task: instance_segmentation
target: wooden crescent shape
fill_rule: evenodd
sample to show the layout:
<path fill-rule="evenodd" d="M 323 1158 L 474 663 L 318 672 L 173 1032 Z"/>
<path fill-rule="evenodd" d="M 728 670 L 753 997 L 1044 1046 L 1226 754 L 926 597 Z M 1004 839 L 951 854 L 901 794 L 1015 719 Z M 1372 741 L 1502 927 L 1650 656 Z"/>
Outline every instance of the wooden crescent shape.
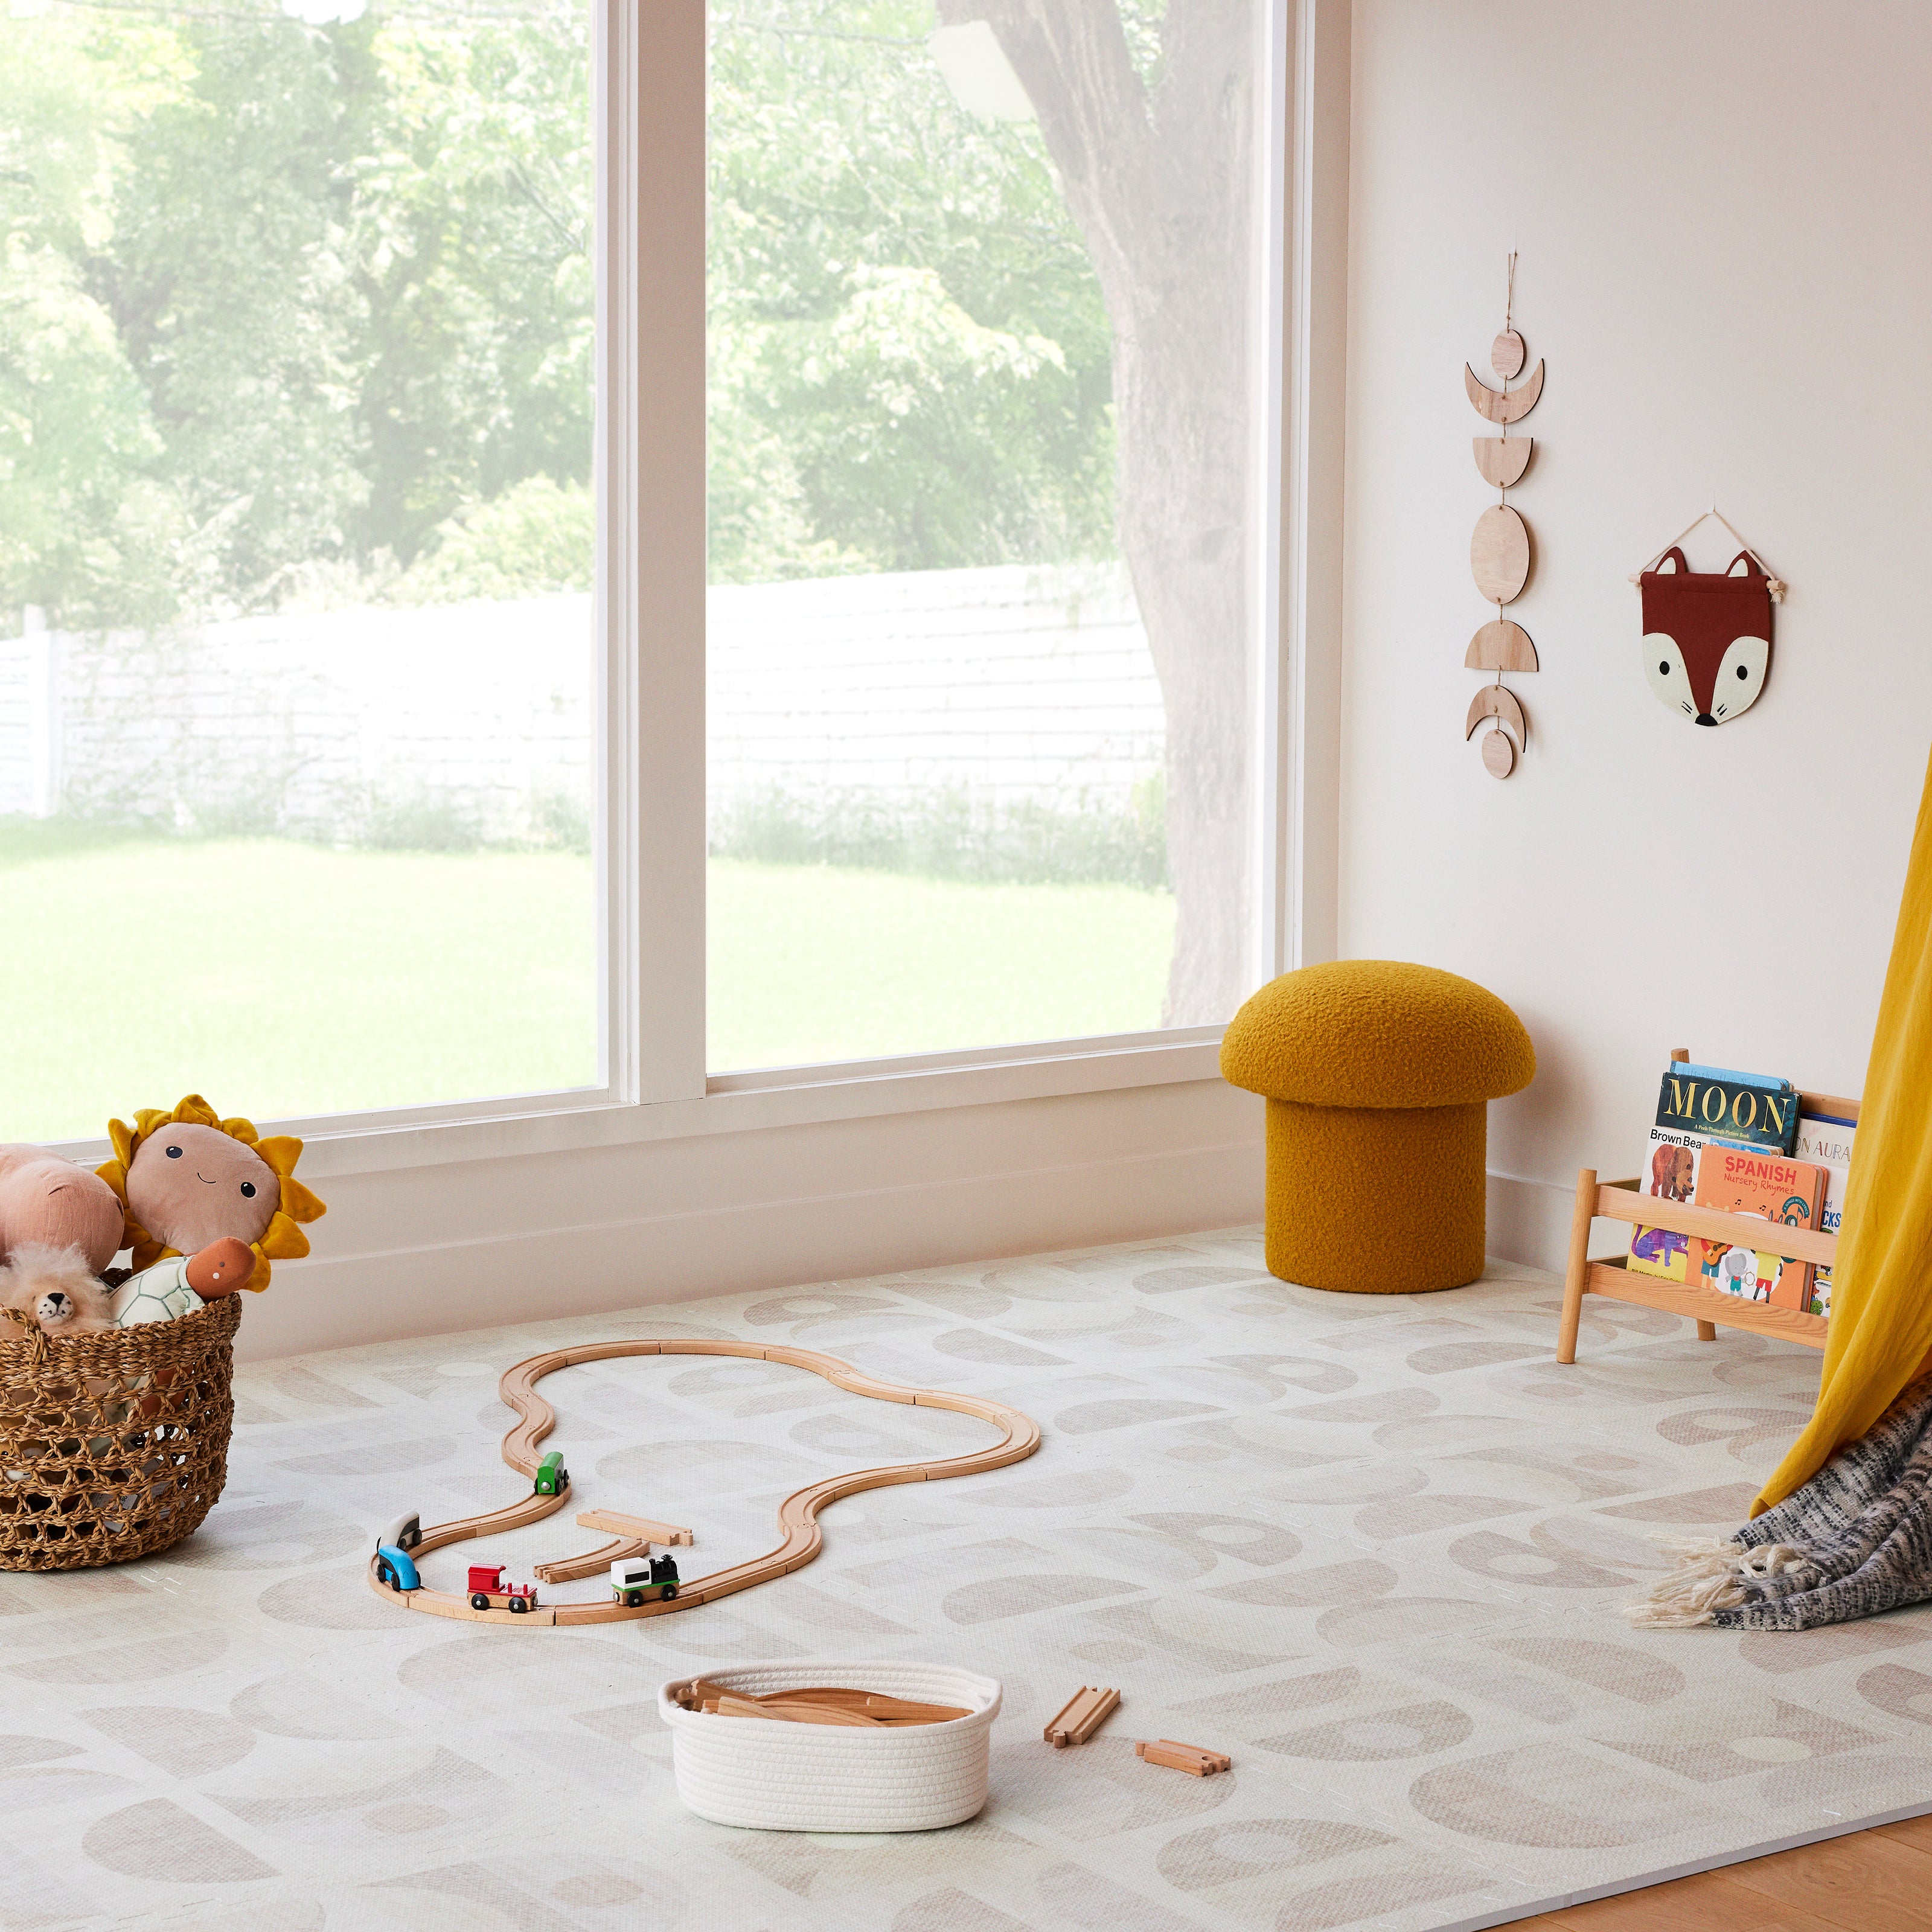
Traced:
<path fill-rule="evenodd" d="M 1485 481 L 1494 487 L 1507 489 L 1518 482 L 1527 469 L 1534 446 L 1534 438 L 1472 438 L 1472 448 L 1478 469 Z"/>
<path fill-rule="evenodd" d="M 1512 621 L 1503 620 L 1486 622 L 1474 634 L 1466 654 L 1466 668 L 1491 671 L 1538 672 L 1540 668 L 1534 646 L 1527 632 Z"/>
<path fill-rule="evenodd" d="M 1477 523 L 1471 544 L 1471 568 L 1478 589 L 1485 600 L 1502 605 L 1513 601 L 1524 589 L 1532 564 L 1528 528 L 1518 512 L 1509 506 L 1498 505 L 1487 509 Z"/>
<path fill-rule="evenodd" d="M 1488 421 L 1505 426 L 1515 423 L 1528 413 L 1540 397 L 1545 364 L 1541 358 L 1516 389 L 1504 393 L 1490 389 L 1479 380 L 1472 366 L 1466 363 L 1466 386 L 1471 404 Z"/>
<path fill-rule="evenodd" d="M 631 1606 L 608 1600 L 543 1606 L 521 1615 L 502 1609 L 474 1610 L 466 1594 L 423 1589 L 399 1594 L 377 1580 L 374 1555 L 367 1568 L 369 1586 L 397 1606 L 448 1618 L 520 1628 L 546 1628 L 632 1620 L 686 1610 L 788 1574 L 812 1562 L 824 1543 L 816 1514 L 830 1503 L 873 1487 L 976 1473 L 1025 1459 L 1040 1446 L 1039 1426 L 1022 1412 L 986 1397 L 886 1383 L 829 1354 L 782 1345 L 680 1339 L 617 1341 L 578 1346 L 529 1358 L 507 1371 L 499 1384 L 501 1398 L 520 1418 L 503 1438 L 501 1454 L 510 1468 L 533 1479 L 540 1462 L 536 1447 L 555 1426 L 555 1410 L 533 1390 L 536 1382 L 559 1369 L 591 1360 L 639 1354 L 725 1356 L 773 1360 L 806 1369 L 850 1392 L 890 1402 L 948 1409 L 978 1417 L 1004 1429 L 1003 1440 L 986 1449 L 944 1459 L 844 1472 L 801 1489 L 784 1499 L 778 1514 L 782 1541 L 767 1555 L 679 1586 L 678 1596 Z M 526 1495 L 496 1511 L 426 1529 L 410 1554 L 418 1558 L 450 1543 L 498 1533 L 542 1520 L 566 1506 L 573 1493 L 568 1484 L 557 1496 Z M 606 1516 L 588 1526 L 628 1529 L 634 1520 Z M 669 1530 L 671 1526 L 638 1522 L 640 1529 Z M 576 1568 L 584 1559 L 571 1558 L 556 1567 Z"/>
<path fill-rule="evenodd" d="M 1494 719 L 1514 729 L 1517 738 L 1526 748 L 1528 733 L 1527 716 L 1513 693 L 1501 685 L 1485 686 L 1472 702 L 1466 719 L 1466 742 L 1486 719 Z"/>

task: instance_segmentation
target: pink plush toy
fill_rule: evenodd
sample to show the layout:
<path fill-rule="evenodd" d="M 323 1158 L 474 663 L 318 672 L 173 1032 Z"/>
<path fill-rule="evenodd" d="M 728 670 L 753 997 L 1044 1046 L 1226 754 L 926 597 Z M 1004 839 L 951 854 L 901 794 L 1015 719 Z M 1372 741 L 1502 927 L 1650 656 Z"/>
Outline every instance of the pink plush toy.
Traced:
<path fill-rule="evenodd" d="M 0 1262 L 12 1257 L 22 1246 L 77 1251 L 92 1273 L 98 1275 L 106 1268 L 123 1244 L 123 1210 L 113 1188 L 100 1177 L 32 1144 L 0 1144 Z"/>

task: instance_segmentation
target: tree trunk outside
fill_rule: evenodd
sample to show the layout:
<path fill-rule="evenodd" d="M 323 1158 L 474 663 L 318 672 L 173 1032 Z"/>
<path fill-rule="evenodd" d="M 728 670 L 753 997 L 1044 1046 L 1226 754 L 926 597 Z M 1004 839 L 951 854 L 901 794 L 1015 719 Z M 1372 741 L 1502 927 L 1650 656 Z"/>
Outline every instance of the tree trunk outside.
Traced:
<path fill-rule="evenodd" d="M 1178 1026 L 1224 1022 L 1244 996 L 1251 899 L 1253 404 L 1250 393 L 1250 268 L 1256 9 L 1253 0 L 1168 0 L 1159 82 L 1148 89 L 1132 66 L 1114 0 L 938 0 L 943 22 L 987 20 L 1031 99 L 1048 150 L 1099 275 L 1112 326 L 1120 538 L 1163 695 L 1166 717 L 1166 838 L 1178 922 L 1163 1023 Z"/>

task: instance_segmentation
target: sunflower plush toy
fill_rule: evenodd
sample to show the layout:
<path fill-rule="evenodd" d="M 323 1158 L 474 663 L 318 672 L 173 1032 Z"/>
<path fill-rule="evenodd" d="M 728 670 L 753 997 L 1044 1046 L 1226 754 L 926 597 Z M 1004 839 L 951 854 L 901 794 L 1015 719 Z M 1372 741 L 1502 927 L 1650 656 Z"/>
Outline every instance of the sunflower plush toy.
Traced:
<path fill-rule="evenodd" d="M 219 1117 L 200 1095 L 189 1095 L 172 1110 L 141 1109 L 132 1127 L 117 1118 L 109 1124 L 116 1158 L 96 1170 L 121 1200 L 124 1216 L 123 1244 L 131 1250 L 134 1273 L 112 1291 L 112 1310 L 118 1326 L 173 1318 L 242 1287 L 259 1292 L 268 1286 L 273 1262 L 305 1256 L 310 1244 L 300 1225 L 321 1216 L 326 1205 L 293 1175 L 303 1143 L 291 1136 L 261 1137 L 246 1118 Z"/>

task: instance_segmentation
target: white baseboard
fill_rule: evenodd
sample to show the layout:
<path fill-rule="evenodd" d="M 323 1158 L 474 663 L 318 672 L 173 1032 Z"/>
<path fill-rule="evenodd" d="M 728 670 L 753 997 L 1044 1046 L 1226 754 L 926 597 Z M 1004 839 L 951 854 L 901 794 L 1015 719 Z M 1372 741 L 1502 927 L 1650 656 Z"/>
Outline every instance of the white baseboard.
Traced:
<path fill-rule="evenodd" d="M 1208 1080 L 444 1166 L 334 1177 L 310 1258 L 278 1265 L 268 1291 L 248 1298 L 237 1354 L 250 1360 L 459 1330 L 1251 1222 L 1262 1212 L 1262 1107 L 1256 1097 Z"/>
<path fill-rule="evenodd" d="M 1574 1186 L 1563 1186 L 1491 1172 L 1487 1176 L 1486 1251 L 1492 1256 L 1562 1274 L 1565 1269 L 1574 1200 Z"/>

